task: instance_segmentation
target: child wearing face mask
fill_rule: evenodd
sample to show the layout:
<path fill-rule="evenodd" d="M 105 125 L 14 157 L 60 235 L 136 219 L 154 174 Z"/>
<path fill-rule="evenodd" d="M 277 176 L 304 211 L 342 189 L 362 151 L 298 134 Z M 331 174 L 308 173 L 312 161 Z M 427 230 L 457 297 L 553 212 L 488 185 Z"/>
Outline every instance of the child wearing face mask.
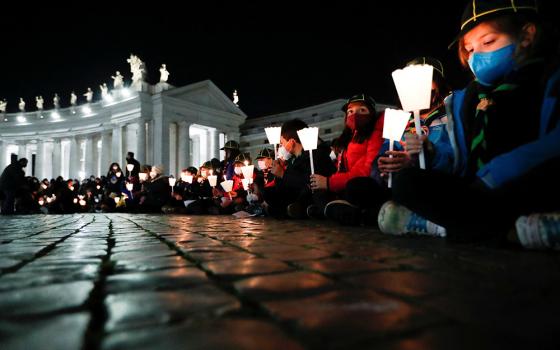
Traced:
<path fill-rule="evenodd" d="M 255 183 L 262 193 L 262 189 L 266 187 L 270 187 L 274 186 L 274 176 L 270 171 L 272 167 L 273 161 L 275 156 L 273 149 L 264 148 L 260 150 L 256 158 L 257 164 L 255 168 L 256 177 L 255 179 Z"/>
<path fill-rule="evenodd" d="M 375 101 L 370 97 L 364 94 L 360 94 L 349 99 L 342 109 L 346 114 L 345 128 L 337 141 L 337 145 L 341 152 L 338 157 L 337 164 L 337 172 L 327 177 L 316 174 L 311 176 L 311 186 L 315 194 L 315 204 L 307 209 L 308 215 L 314 217 L 326 216 L 343 224 L 360 224 L 362 209 L 371 203 L 371 197 L 361 195 L 364 191 L 365 182 L 373 182 L 369 178 L 371 171 L 371 166 L 382 145 L 383 116 L 375 110 Z"/>
<path fill-rule="evenodd" d="M 446 100 L 449 121 L 448 129 L 455 156 L 453 175 L 430 170 L 405 169 L 397 174 L 394 181 L 393 196 L 396 201 L 385 204 L 379 214 L 379 224 L 383 231 L 398 234 L 407 232 L 432 233 L 434 223 L 447 229 L 447 237 L 460 240 L 495 238 L 503 239 L 513 227 L 518 217 L 536 212 L 548 212 L 560 209 L 557 199 L 560 194 L 560 187 L 557 180 L 560 169 L 560 109 L 557 104 L 560 78 L 558 67 L 557 40 L 551 36 L 550 28 L 545 24 L 534 1 L 530 0 L 470 0 L 462 17 L 460 32 L 457 40 L 460 62 L 472 71 L 474 79 L 464 90 L 458 91 Z M 548 220 L 542 227 L 554 228 Z M 532 235 L 528 232 L 521 241 Z"/>
<path fill-rule="evenodd" d="M 242 168 L 247 165 L 251 165 L 251 159 L 249 154 L 242 152 L 235 157 L 233 164 L 233 176 L 227 180 L 232 180 L 233 184 L 231 192 L 225 192 L 221 186 L 217 186 L 215 190 L 216 194 L 220 202 L 216 203 L 219 208 L 219 214 L 229 214 L 245 209 L 247 192 L 244 188 L 242 183 L 243 177 L 244 179 Z M 222 178 L 219 182 L 223 182 L 227 178 Z"/>
<path fill-rule="evenodd" d="M 268 214 L 278 218 L 290 217 L 296 219 L 307 218 L 306 208 L 314 202 L 310 185 L 310 178 L 311 172 L 309 152 L 303 150 L 297 131 L 308 127 L 306 123 L 298 119 L 294 119 L 284 123 L 281 128 L 281 146 L 278 151 L 279 159 L 273 161 L 270 172 L 275 176 L 275 186 L 264 188 L 263 192 Z M 330 149 L 326 144 L 319 139 L 318 146 L 313 152 L 314 168 L 316 174 L 326 177 L 330 176 L 336 170 L 329 157 Z"/>

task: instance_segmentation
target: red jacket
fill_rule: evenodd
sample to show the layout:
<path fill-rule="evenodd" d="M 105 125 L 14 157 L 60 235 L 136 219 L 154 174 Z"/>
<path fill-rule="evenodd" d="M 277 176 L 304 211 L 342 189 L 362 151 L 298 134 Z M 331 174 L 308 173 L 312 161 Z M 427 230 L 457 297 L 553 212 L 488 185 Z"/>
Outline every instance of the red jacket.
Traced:
<path fill-rule="evenodd" d="M 383 131 L 383 123 L 384 119 L 383 114 L 380 114 L 377 121 L 374 129 L 369 139 L 360 144 L 352 141 L 348 144 L 347 148 L 343 153 L 339 163 L 343 162 L 346 172 L 342 172 L 338 171 L 329 178 L 329 190 L 333 192 L 340 192 L 344 190 L 348 181 L 353 178 L 358 177 L 366 177 L 370 176 L 372 164 L 378 153 L 383 143 L 382 133 Z M 340 163 L 338 167 L 340 170 Z"/>

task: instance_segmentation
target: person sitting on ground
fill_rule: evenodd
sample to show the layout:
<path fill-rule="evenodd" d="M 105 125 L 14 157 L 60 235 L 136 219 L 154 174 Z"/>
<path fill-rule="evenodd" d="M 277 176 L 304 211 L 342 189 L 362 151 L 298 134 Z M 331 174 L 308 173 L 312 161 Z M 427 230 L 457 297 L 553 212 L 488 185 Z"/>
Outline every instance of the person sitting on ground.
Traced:
<path fill-rule="evenodd" d="M 279 153 L 279 158 L 273 162 L 271 172 L 275 177 L 275 186 L 264 188 L 265 207 L 269 215 L 279 218 L 289 217 L 299 219 L 307 217 L 306 209 L 313 201 L 310 185 L 311 166 L 309 152 L 303 150 L 297 131 L 308 127 L 306 123 L 299 119 L 294 119 L 284 123 L 281 128 L 281 133 Z M 329 157 L 330 149 L 319 139 L 317 149 L 312 151 L 313 155 L 315 173 L 327 177 L 334 173 L 336 169 Z"/>
<path fill-rule="evenodd" d="M 346 113 L 345 122 L 345 127 L 337 142 L 337 146 L 342 151 L 338 157 L 337 172 L 328 177 L 317 174 L 311 175 L 311 187 L 314 192 L 315 204 L 308 209 L 308 215 L 318 217 L 325 216 L 330 219 L 335 220 L 343 224 L 359 224 L 361 220 L 361 213 L 368 205 L 372 198 L 364 192 L 364 188 L 370 181 L 371 166 L 380 149 L 383 142 L 382 135 L 384 118 L 382 113 L 377 113 L 375 101 L 371 97 L 364 94 L 359 94 L 350 98 L 341 108 Z"/>
<path fill-rule="evenodd" d="M 462 23 L 457 42 L 460 60 L 463 65 L 470 68 L 475 78 L 464 90 L 456 92 L 447 100 L 450 136 L 455 156 L 453 174 L 414 168 L 404 169 L 395 176 L 393 194 L 394 202 L 381 209 L 378 224 L 387 231 L 399 232 L 398 227 L 408 227 L 412 221 L 425 232 L 436 234 L 435 226 L 445 229 L 447 238 L 455 240 L 504 239 L 513 228 L 518 217 L 541 212 L 559 211 L 560 184 L 557 180 L 560 172 L 560 110 L 557 99 L 560 83 L 557 31 L 551 30 L 552 24 L 545 23 L 532 0 L 478 0 L 469 2 L 462 17 Z M 549 220 L 543 215 L 543 221 L 537 220 L 542 230 L 517 230 L 525 240 L 533 234 L 543 241 L 548 241 L 550 232 L 558 233 L 558 221 Z"/>

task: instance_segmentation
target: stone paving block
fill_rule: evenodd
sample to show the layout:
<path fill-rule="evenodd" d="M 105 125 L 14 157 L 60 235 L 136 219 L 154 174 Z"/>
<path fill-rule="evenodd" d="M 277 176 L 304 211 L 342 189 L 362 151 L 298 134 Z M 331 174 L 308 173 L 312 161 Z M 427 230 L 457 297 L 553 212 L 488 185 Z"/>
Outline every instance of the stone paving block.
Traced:
<path fill-rule="evenodd" d="M 181 289 L 203 284 L 208 282 L 208 278 L 204 272 L 196 268 L 190 267 L 179 268 L 145 272 L 138 272 L 122 273 L 108 276 L 106 283 L 106 289 L 108 293 L 116 293 L 143 290 L 168 290 Z"/>
<path fill-rule="evenodd" d="M 172 251 L 168 247 L 164 247 L 167 249 L 162 249 L 158 248 L 153 250 L 145 249 L 141 249 L 130 251 L 122 252 L 118 252 L 111 255 L 111 261 L 125 261 L 130 260 L 143 259 L 164 257 L 177 256 L 176 252 Z"/>
<path fill-rule="evenodd" d="M 383 338 L 403 332 L 409 332 L 442 322 L 442 318 L 436 314 L 427 312 L 391 297 L 383 296 L 371 291 L 363 290 L 338 290 L 315 296 L 297 299 L 265 301 L 263 305 L 272 316 L 283 322 L 287 322 L 304 334 L 318 348 L 343 348 L 355 341 L 374 338 Z"/>
<path fill-rule="evenodd" d="M 78 307 L 86 301 L 93 287 L 93 282 L 89 281 L 81 281 L 77 282 L 65 283 L 36 287 L 0 292 L 0 317 L 4 318 L 23 315 L 51 312 L 66 308 Z"/>
<path fill-rule="evenodd" d="M 217 288 L 209 285 L 205 285 L 184 290 L 159 292 L 131 292 L 109 295 L 105 302 L 109 314 L 109 318 L 106 325 L 106 331 L 112 332 L 130 328 L 153 326 L 160 324 L 173 323 L 195 318 L 214 318 L 226 313 L 240 308 L 240 304 L 237 299 Z"/>
<path fill-rule="evenodd" d="M 308 269 L 335 276 L 347 276 L 369 272 L 381 271 L 398 268 L 394 264 L 360 260 L 356 259 L 338 258 L 329 258 L 310 261 L 298 261 L 297 264 L 303 268 Z"/>
<path fill-rule="evenodd" d="M 102 350 L 149 350 L 155 349 L 178 350 L 221 350 L 225 349 L 238 350 L 256 349 L 261 350 L 304 350 L 303 346 L 295 340 L 286 335 L 281 329 L 267 322 L 256 319 L 222 319 L 224 320 L 209 321 L 169 327 L 137 329 L 133 332 L 122 332 L 110 334 L 103 343 Z"/>
<path fill-rule="evenodd" d="M 255 257 L 255 255 L 239 250 L 233 248 L 229 249 L 198 249 L 185 254 L 190 258 L 200 262 L 218 261 L 222 260 L 241 259 L 251 259 Z"/>
<path fill-rule="evenodd" d="M 445 282 L 422 272 L 412 271 L 383 271 L 373 273 L 363 274 L 343 278 L 343 280 L 357 286 L 369 288 L 380 291 L 385 291 L 394 294 L 407 297 L 427 297 L 441 295 L 453 287 Z"/>
<path fill-rule="evenodd" d="M 215 261 L 203 263 L 202 266 L 206 269 L 210 270 L 213 274 L 221 278 L 228 279 L 233 279 L 255 275 L 268 274 L 292 271 L 295 269 L 282 262 L 276 260 L 257 258 L 250 259 L 239 259 Z"/>
<path fill-rule="evenodd" d="M 40 349 L 73 350 L 81 348 L 84 334 L 90 319 L 89 313 L 77 313 L 72 314 L 57 316 L 41 320 L 31 321 L 9 322 L 0 320 L 0 333 L 1 337 L 0 346 L 2 350 L 21 350 Z"/>
<path fill-rule="evenodd" d="M 180 256 L 176 255 L 164 257 L 147 258 L 131 259 L 115 261 L 115 271 L 120 272 L 150 271 L 164 269 L 185 267 L 194 265 Z"/>
<path fill-rule="evenodd" d="M 302 296 L 319 293 L 337 288 L 335 284 L 332 280 L 315 273 L 299 272 L 290 272 L 281 274 L 255 277 L 246 279 L 239 281 L 234 284 L 237 291 L 243 295 L 250 298 L 261 300 L 279 298 Z"/>

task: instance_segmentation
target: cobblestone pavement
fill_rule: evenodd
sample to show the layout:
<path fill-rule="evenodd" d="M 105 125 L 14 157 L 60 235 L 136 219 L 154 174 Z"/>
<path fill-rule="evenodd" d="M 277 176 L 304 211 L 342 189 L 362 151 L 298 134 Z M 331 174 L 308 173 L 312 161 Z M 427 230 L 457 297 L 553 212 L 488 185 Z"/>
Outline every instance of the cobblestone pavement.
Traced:
<path fill-rule="evenodd" d="M 158 215 L 89 214 L 68 216 L 0 217 L 0 349 L 284 349 L 443 349 L 558 348 L 560 324 L 560 257 L 556 254 L 485 246 L 451 244 L 439 239 L 387 237 L 367 228 L 347 228 L 323 222 L 301 221 L 278 221 L 260 218 L 162 216 Z"/>

